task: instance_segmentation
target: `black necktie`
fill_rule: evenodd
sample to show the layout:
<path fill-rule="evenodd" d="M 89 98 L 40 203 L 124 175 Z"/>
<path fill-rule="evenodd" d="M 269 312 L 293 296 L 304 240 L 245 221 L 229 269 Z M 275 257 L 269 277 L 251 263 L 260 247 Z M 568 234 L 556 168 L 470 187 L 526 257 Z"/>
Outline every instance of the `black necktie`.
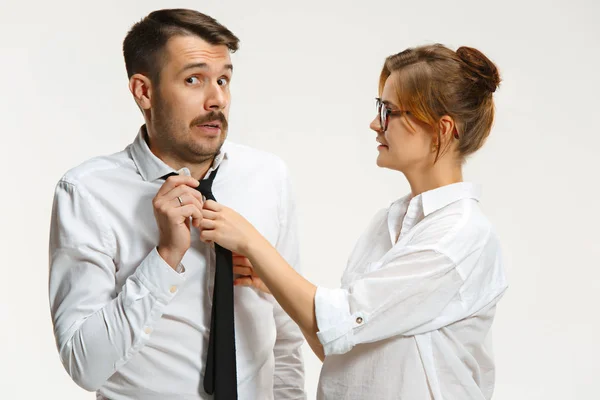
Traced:
<path fill-rule="evenodd" d="M 216 265 L 212 307 L 211 324 L 204 380 L 204 390 L 209 394 L 214 394 L 214 400 L 237 400 L 237 392 L 236 361 L 234 317 L 233 282 L 233 267 L 232 252 L 215 243 Z M 200 181 L 200 185 L 197 189 L 203 194 L 206 199 L 216 201 L 212 191 L 212 185 L 218 171 L 218 167 L 208 178 Z M 172 173 L 163 178 L 176 174 Z"/>

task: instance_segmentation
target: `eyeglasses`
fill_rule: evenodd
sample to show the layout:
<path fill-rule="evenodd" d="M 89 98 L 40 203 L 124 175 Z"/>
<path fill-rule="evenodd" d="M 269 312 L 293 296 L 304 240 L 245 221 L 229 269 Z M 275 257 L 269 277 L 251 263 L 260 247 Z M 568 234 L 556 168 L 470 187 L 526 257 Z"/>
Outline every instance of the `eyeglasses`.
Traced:
<path fill-rule="evenodd" d="M 380 125 L 383 132 L 386 132 L 388 127 L 389 121 L 389 117 L 395 115 L 410 114 L 410 111 L 400 110 L 393 110 L 384 103 L 381 98 L 376 98 L 376 103 L 377 111 L 379 118 Z M 457 130 L 455 129 L 453 133 L 454 138 L 458 139 L 460 138 Z"/>
<path fill-rule="evenodd" d="M 393 110 L 384 103 L 381 98 L 376 98 L 376 103 L 377 111 L 379 118 L 380 125 L 383 132 L 386 132 L 389 122 L 389 117 L 395 115 L 401 115 L 405 113 L 409 113 L 408 111 L 398 110 Z"/>

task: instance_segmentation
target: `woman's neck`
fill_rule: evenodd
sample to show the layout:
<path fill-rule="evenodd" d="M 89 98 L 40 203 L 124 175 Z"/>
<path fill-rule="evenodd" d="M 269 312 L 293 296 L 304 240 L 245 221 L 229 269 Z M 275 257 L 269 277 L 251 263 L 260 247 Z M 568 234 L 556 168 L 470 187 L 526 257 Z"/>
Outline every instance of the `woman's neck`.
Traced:
<path fill-rule="evenodd" d="M 464 181 L 463 180 L 461 165 L 449 165 L 446 163 L 437 163 L 432 166 L 423 170 L 406 172 L 404 173 L 411 187 L 411 192 L 413 197 L 417 196 L 425 192 L 444 186 Z"/>

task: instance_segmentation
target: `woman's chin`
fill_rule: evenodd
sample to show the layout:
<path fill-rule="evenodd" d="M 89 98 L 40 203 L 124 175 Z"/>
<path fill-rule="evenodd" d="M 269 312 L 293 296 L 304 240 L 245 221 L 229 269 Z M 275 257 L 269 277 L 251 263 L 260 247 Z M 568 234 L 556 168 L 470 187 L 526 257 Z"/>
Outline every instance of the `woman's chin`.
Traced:
<path fill-rule="evenodd" d="M 389 157 L 387 157 L 383 154 L 380 153 L 377 158 L 376 161 L 377 166 L 383 168 L 389 168 L 390 166 L 389 160 L 386 159 Z"/>
<path fill-rule="evenodd" d="M 402 167 L 397 161 L 398 160 L 390 160 L 388 156 L 387 158 L 385 155 L 380 154 L 377 158 L 376 163 L 377 167 L 384 168 L 396 171 L 403 172 L 403 168 Z"/>

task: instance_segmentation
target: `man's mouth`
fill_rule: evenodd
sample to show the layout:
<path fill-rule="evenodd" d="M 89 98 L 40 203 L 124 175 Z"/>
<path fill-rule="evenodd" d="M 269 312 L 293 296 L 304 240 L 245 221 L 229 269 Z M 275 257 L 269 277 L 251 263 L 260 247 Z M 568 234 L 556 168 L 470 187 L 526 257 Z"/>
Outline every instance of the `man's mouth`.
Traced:
<path fill-rule="evenodd" d="M 221 122 L 219 121 L 211 121 L 211 122 L 199 125 L 199 126 L 204 127 L 212 128 L 221 129 Z"/>

